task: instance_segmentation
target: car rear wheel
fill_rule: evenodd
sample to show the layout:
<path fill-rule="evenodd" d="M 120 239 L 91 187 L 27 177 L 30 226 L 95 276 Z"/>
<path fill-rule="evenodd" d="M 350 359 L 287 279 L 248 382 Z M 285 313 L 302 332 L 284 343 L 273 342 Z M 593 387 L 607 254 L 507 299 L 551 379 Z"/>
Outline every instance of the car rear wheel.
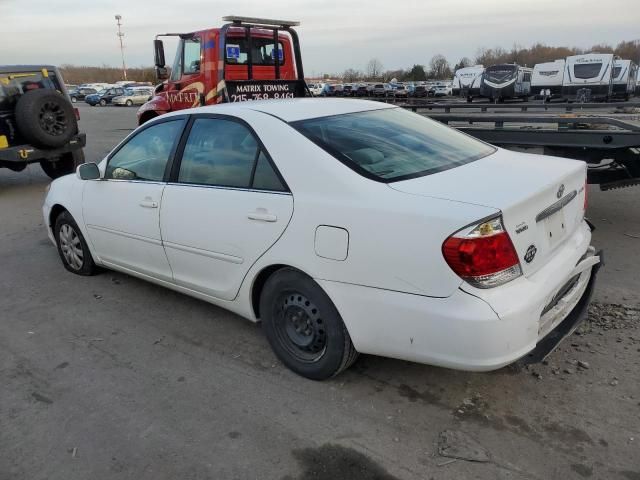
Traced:
<path fill-rule="evenodd" d="M 54 234 L 60 257 L 65 268 L 69 271 L 78 275 L 89 276 L 96 273 L 96 266 L 92 258 L 87 244 L 77 224 L 69 212 L 65 211 L 56 218 L 54 229 Z"/>
<path fill-rule="evenodd" d="M 77 98 L 72 96 L 71 98 L 71 102 L 74 103 L 78 102 L 77 101 Z"/>
<path fill-rule="evenodd" d="M 74 173 L 78 165 L 85 163 L 85 159 L 83 151 L 81 149 L 63 154 L 60 159 L 55 161 L 49 160 L 41 160 L 40 165 L 43 170 L 50 178 L 55 179 L 66 174 Z"/>
<path fill-rule="evenodd" d="M 296 373 L 310 379 L 323 380 L 336 375 L 351 365 L 358 356 L 345 326 L 336 308 L 323 290 L 313 279 L 294 269 L 286 268 L 276 272 L 267 280 L 260 298 L 260 309 L 263 326 L 268 340 L 277 357 L 289 368 Z"/>

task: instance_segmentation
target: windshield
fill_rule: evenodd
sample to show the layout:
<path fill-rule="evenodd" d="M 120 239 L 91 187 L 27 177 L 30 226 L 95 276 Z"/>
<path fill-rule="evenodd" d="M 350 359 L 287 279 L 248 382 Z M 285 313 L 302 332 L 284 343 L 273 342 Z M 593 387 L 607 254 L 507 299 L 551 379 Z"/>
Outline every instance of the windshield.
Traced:
<path fill-rule="evenodd" d="M 454 168 L 486 156 L 494 152 L 495 148 L 428 118 L 399 108 L 392 108 L 304 120 L 292 123 L 293 127 L 353 170 L 367 177 L 378 181 L 389 182 L 422 176 Z"/>
<path fill-rule="evenodd" d="M 593 78 L 598 76 L 602 67 L 602 63 L 587 63 L 583 64 L 574 64 L 574 76 L 579 79 L 588 79 Z"/>

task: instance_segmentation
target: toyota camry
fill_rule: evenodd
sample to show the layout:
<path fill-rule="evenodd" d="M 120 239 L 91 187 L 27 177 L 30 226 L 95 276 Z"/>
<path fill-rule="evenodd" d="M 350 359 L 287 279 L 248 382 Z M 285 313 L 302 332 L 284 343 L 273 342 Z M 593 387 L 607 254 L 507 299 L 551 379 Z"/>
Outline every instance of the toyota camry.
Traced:
<path fill-rule="evenodd" d="M 51 184 L 43 208 L 45 223 L 65 268 L 74 274 L 91 275 L 100 267 L 121 271 L 223 307 L 261 325 L 277 357 L 292 370 L 311 379 L 326 379 L 349 367 L 360 352 L 465 370 L 493 370 L 521 359 L 543 359 L 584 318 L 601 258 L 591 245 L 591 227 L 585 219 L 587 199 L 585 162 L 507 151 L 482 142 L 423 116 L 387 104 L 355 100 L 296 99 L 238 103 L 190 109 L 160 116 L 136 129 L 99 163 L 87 163 Z"/>

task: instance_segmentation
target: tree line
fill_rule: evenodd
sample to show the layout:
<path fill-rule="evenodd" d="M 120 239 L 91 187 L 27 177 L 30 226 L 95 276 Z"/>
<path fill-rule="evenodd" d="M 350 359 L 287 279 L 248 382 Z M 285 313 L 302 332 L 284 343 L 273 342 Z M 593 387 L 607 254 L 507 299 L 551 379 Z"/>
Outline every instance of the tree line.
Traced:
<path fill-rule="evenodd" d="M 438 80 L 450 80 L 457 69 L 478 64 L 488 66 L 503 63 L 515 63 L 525 66 L 533 67 L 537 63 L 549 62 L 569 56 L 583 54 L 591 52 L 606 53 L 613 53 L 624 59 L 630 59 L 640 64 L 640 40 L 634 41 L 622 41 L 615 46 L 600 44 L 595 45 L 588 49 L 573 47 L 555 47 L 537 43 L 529 47 L 523 47 L 516 44 L 510 50 L 501 47 L 489 48 L 480 48 L 473 59 L 466 57 L 461 58 L 458 62 L 453 64 L 443 54 L 437 54 L 432 57 L 428 65 L 416 64 L 407 69 L 385 70 L 381 62 L 376 58 L 369 60 L 364 70 L 349 68 L 340 75 L 324 75 L 325 78 L 340 78 L 345 82 L 351 83 L 361 81 L 382 81 L 387 82 L 393 79 L 400 81 L 420 81 L 429 79 Z"/>
<path fill-rule="evenodd" d="M 112 83 L 123 80 L 123 73 L 121 68 L 111 67 L 105 65 L 97 67 L 87 66 L 79 66 L 66 64 L 59 67 L 66 83 L 78 85 L 80 84 L 97 82 Z M 153 67 L 140 67 L 136 68 L 127 68 L 127 79 L 131 81 L 156 83 L 155 72 Z"/>

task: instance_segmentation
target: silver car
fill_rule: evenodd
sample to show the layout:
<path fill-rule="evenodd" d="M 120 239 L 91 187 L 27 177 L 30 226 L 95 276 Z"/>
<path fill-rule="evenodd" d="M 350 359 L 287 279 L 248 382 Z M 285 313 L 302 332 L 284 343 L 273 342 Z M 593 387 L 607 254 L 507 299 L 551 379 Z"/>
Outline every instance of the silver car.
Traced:
<path fill-rule="evenodd" d="M 124 95 L 116 97 L 112 100 L 112 104 L 120 106 L 126 106 L 141 105 L 145 103 L 150 100 L 153 95 L 153 89 L 126 89 Z"/>

